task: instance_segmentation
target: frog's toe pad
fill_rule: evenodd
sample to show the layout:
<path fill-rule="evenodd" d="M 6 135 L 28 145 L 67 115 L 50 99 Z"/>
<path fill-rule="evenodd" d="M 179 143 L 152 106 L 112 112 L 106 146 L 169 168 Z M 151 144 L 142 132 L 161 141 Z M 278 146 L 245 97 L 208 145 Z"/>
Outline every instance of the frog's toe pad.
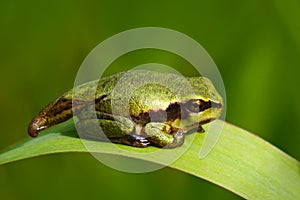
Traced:
<path fill-rule="evenodd" d="M 144 137 L 143 137 L 139 135 L 131 134 L 133 135 L 129 135 L 125 136 L 122 140 L 122 143 L 124 143 L 128 145 L 138 147 L 143 147 L 141 148 L 149 146 L 152 143 L 149 140 Z"/>

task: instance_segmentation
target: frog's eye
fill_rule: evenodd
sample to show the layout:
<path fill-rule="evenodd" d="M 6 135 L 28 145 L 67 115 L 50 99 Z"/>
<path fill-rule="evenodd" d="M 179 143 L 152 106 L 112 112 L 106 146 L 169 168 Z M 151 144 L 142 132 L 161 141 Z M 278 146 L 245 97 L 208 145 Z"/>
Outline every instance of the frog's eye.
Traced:
<path fill-rule="evenodd" d="M 190 101 L 186 103 L 186 107 L 188 111 L 195 113 L 197 113 L 203 111 L 203 110 L 205 106 L 205 102 L 201 100 L 190 100 Z"/>

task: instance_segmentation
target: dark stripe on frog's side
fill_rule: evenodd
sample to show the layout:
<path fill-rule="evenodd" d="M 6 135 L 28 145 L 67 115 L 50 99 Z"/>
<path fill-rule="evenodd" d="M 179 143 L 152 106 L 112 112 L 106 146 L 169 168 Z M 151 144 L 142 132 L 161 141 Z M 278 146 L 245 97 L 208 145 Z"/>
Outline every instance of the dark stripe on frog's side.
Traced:
<path fill-rule="evenodd" d="M 162 109 L 156 110 L 151 110 L 148 112 L 143 112 L 138 115 L 131 115 L 132 120 L 137 124 L 145 125 L 146 124 L 152 121 L 153 122 L 158 122 L 173 121 L 179 117 L 179 119 L 181 115 L 181 111 L 180 104 L 176 102 L 177 103 L 170 104 L 166 111 Z M 168 114 L 167 115 L 167 116 L 164 115 Z"/>
<path fill-rule="evenodd" d="M 143 125 L 149 122 L 172 122 L 176 120 L 176 119 L 180 119 L 182 118 L 184 119 L 188 117 L 189 113 L 186 108 L 186 107 L 188 103 L 180 103 L 176 102 L 171 104 L 170 104 L 166 110 L 166 111 L 161 109 L 159 110 L 153 111 L 155 110 L 151 110 L 148 112 L 144 112 L 138 115 L 132 115 L 131 117 L 134 122 L 138 124 L 142 124 Z M 211 101 L 207 101 L 206 103 L 204 100 L 199 108 L 199 112 L 201 112 L 205 110 L 213 107 L 218 108 L 222 107 L 222 105 Z M 201 125 L 209 122 L 214 119 L 201 122 Z M 167 114 L 167 117 L 165 117 L 165 114 Z"/>

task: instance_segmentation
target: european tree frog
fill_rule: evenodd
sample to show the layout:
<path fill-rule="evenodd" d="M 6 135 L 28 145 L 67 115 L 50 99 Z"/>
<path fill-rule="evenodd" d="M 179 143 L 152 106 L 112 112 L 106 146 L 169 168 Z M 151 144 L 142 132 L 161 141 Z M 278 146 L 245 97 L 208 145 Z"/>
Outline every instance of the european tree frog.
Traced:
<path fill-rule="evenodd" d="M 190 84 L 193 92 L 188 94 L 182 83 L 183 81 L 182 77 L 177 74 L 138 70 L 140 71 L 132 71 L 127 81 L 126 79 L 127 86 L 121 86 L 121 90 L 125 93 L 121 94 L 113 93 L 114 89 L 121 78 L 129 72 L 120 72 L 110 76 L 102 78 L 98 81 L 96 90 L 92 91 L 90 85 L 96 82 L 92 82 L 76 87 L 76 100 L 73 96 L 73 90 L 68 91 L 44 108 L 37 116 L 33 118 L 28 128 L 29 136 L 36 137 L 40 131 L 57 124 L 72 118 L 74 109 L 79 112 L 82 112 L 81 117 L 77 122 L 80 127 L 85 127 L 86 133 L 86 138 L 93 138 L 93 131 L 90 127 L 91 120 L 87 112 L 91 100 L 86 98 L 88 93 L 94 92 L 95 96 L 93 106 L 96 111 L 99 124 L 106 136 L 114 143 L 120 143 L 137 147 L 146 147 L 150 145 L 169 148 L 180 146 L 184 141 L 185 134 L 193 130 L 198 130 L 198 132 L 204 132 L 202 125 L 211 121 L 219 117 L 222 111 L 223 103 L 222 99 L 209 79 L 202 77 L 188 77 L 184 79 Z M 124 103 L 122 99 L 124 94 L 133 86 L 140 84 L 144 81 L 149 79 L 154 80 L 162 80 L 175 86 L 180 93 L 180 98 L 164 85 L 152 83 L 143 85 L 134 90 L 130 95 L 129 101 Z M 116 99 L 115 107 L 112 110 L 112 98 Z M 127 109 L 128 114 L 123 112 Z"/>

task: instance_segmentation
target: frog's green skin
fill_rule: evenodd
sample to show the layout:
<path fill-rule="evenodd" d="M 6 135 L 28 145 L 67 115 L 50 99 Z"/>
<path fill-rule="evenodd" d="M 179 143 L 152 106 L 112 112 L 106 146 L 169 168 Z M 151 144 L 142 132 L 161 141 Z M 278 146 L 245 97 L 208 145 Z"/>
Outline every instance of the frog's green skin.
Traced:
<path fill-rule="evenodd" d="M 189 130 L 197 128 L 199 132 L 203 132 L 201 125 L 219 117 L 222 111 L 223 103 L 222 99 L 209 79 L 202 77 L 194 77 L 184 78 L 179 75 L 140 70 L 138 71 L 120 72 L 111 76 L 102 78 L 96 82 L 90 82 L 79 86 L 69 91 L 51 103 L 36 116 L 32 120 L 28 128 L 29 136 L 36 137 L 40 131 L 67 120 L 73 116 L 75 110 L 79 121 L 77 125 L 85 132 L 84 137 L 103 140 L 106 138 L 98 137 L 96 133 L 93 133 L 93 120 L 89 114 L 89 109 L 96 107 L 98 121 L 104 133 L 112 142 L 125 144 L 140 147 L 144 147 L 151 145 L 170 148 L 180 146 L 184 141 L 184 136 Z M 129 101 L 123 101 L 128 91 L 134 91 L 130 96 Z M 156 84 L 154 80 L 162 80 L 166 83 L 167 87 L 159 83 Z M 120 80 L 126 80 L 126 86 L 118 85 Z M 117 92 L 113 92 L 116 86 L 120 88 Z M 187 89 L 187 82 L 193 91 Z M 145 80 L 149 80 L 150 84 L 145 84 Z M 114 110 L 111 109 L 112 101 Z M 91 97 L 95 94 L 95 99 Z M 91 104 L 95 101 L 95 105 Z"/>

